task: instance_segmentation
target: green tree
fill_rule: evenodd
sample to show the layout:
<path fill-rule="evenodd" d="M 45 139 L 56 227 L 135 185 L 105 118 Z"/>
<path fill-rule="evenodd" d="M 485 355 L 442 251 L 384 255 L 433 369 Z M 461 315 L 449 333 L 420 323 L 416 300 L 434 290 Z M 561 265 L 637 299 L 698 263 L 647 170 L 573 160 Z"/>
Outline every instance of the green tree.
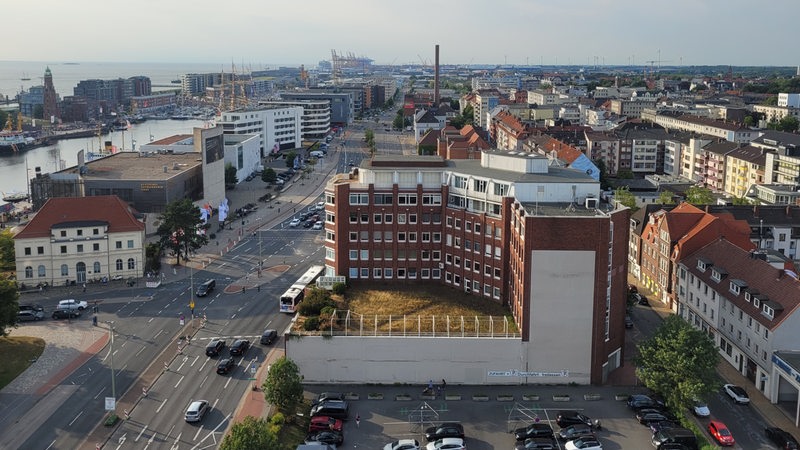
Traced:
<path fill-rule="evenodd" d="M 710 189 L 704 187 L 698 186 L 692 186 L 686 190 L 686 201 L 696 206 L 699 205 L 708 205 L 714 203 L 714 197 Z"/>
<path fill-rule="evenodd" d="M 749 128 L 749 127 L 753 127 L 755 125 L 755 121 L 753 117 L 751 115 L 747 115 L 744 119 L 744 125 Z"/>
<path fill-rule="evenodd" d="M 796 117 L 789 115 L 782 118 L 778 123 L 778 130 L 786 132 L 794 132 L 798 130 L 800 123 Z"/>
<path fill-rule="evenodd" d="M 168 204 L 164 213 L 159 217 L 160 223 L 157 230 L 162 248 L 169 248 L 177 258 L 177 264 L 180 264 L 181 255 L 187 256 L 190 251 L 197 249 L 206 244 L 208 240 L 205 234 L 198 233 L 202 226 L 202 222 L 199 208 L 188 199 L 181 199 Z"/>
<path fill-rule="evenodd" d="M 225 185 L 234 185 L 238 183 L 238 179 L 236 174 L 237 172 L 236 168 L 230 163 L 226 163 L 224 169 Z"/>
<path fill-rule="evenodd" d="M 639 354 L 635 359 L 637 377 L 649 388 L 664 396 L 668 405 L 675 410 L 683 410 L 689 407 L 695 398 L 702 399 L 718 389 L 718 379 L 715 370 L 720 356 L 713 341 L 708 334 L 694 328 L 678 315 L 669 315 L 653 336 L 637 345 Z"/>
<path fill-rule="evenodd" d="M 275 171 L 270 167 L 269 167 L 262 171 L 261 179 L 266 183 L 272 183 L 276 181 L 277 177 L 277 175 Z"/>
<path fill-rule="evenodd" d="M 277 437 L 268 421 L 262 418 L 255 418 L 251 416 L 247 416 L 240 422 L 236 423 L 231 427 L 230 431 L 224 438 L 220 446 L 220 450 L 241 450 L 264 449 L 275 449 L 279 448 Z"/>
<path fill-rule="evenodd" d="M 145 256 L 146 260 L 145 269 L 147 271 L 153 271 L 157 272 L 160 271 L 161 265 L 161 260 L 162 248 L 159 242 L 153 242 L 146 245 L 145 250 Z"/>
<path fill-rule="evenodd" d="M 16 322 L 19 309 L 18 301 L 19 295 L 17 287 L 15 282 L 6 278 L 0 278 L 0 336 L 6 336 L 10 327 L 14 326 Z"/>
<path fill-rule="evenodd" d="M 469 124 L 473 123 L 474 119 L 474 109 L 472 105 L 468 104 L 464 108 L 463 112 L 461 114 L 465 120 L 465 124 Z"/>
<path fill-rule="evenodd" d="M 285 356 L 282 356 L 271 365 L 266 378 L 262 387 L 266 400 L 288 414 L 293 414 L 296 408 L 303 400 L 303 395 L 302 378 L 296 364 Z"/>
<path fill-rule="evenodd" d="M 734 205 L 750 205 L 754 203 L 750 201 L 750 200 L 743 196 L 741 197 L 733 197 L 730 202 Z"/>
<path fill-rule="evenodd" d="M 404 126 L 404 118 L 402 114 L 397 114 L 399 115 L 396 115 L 393 121 L 393 128 L 396 130 L 402 130 Z"/>
<path fill-rule="evenodd" d="M 606 162 L 602 157 L 598 159 L 593 161 L 593 162 L 599 171 L 599 179 L 601 186 L 601 190 L 607 190 L 611 187 L 609 181 L 608 183 L 608 178 Z"/>
<path fill-rule="evenodd" d="M 287 169 L 288 168 L 293 168 L 294 166 L 294 162 L 297 156 L 297 152 L 295 151 L 291 151 L 286 154 L 285 161 Z"/>
<path fill-rule="evenodd" d="M 636 202 L 635 196 L 631 192 L 627 186 L 618 188 L 614 192 L 614 200 L 627 207 L 635 211 L 638 209 Z"/>
<path fill-rule="evenodd" d="M 662 205 L 670 205 L 675 204 L 674 198 L 674 193 L 668 190 L 664 190 L 660 192 L 659 196 L 658 203 Z"/>
<path fill-rule="evenodd" d="M 0 270 L 15 270 L 15 254 L 13 238 L 13 234 L 9 228 L 4 228 L 0 233 Z"/>

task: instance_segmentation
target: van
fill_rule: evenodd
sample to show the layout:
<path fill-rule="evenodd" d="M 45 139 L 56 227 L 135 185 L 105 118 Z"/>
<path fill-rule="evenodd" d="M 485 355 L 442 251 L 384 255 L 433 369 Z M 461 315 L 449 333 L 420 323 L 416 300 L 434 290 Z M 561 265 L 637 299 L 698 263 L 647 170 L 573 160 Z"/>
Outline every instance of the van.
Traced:
<path fill-rule="evenodd" d="M 312 151 L 308 154 L 312 157 L 322 158 L 324 157 L 324 153 L 322 151 L 316 150 L 314 151 Z"/>
<path fill-rule="evenodd" d="M 682 444 L 690 450 L 698 450 L 698 444 L 696 436 L 691 430 L 683 428 L 673 428 L 659 431 L 652 436 L 651 443 L 657 449 L 661 449 L 663 444 L 674 443 Z"/>
<path fill-rule="evenodd" d="M 198 288 L 196 294 L 199 297 L 203 297 L 209 294 L 215 287 L 215 280 L 209 279 L 202 283 Z"/>
<path fill-rule="evenodd" d="M 311 410 L 311 417 L 322 416 L 326 416 L 331 417 L 345 421 L 348 419 L 349 413 L 349 404 L 345 401 L 335 401 L 323 401 L 315 405 Z"/>

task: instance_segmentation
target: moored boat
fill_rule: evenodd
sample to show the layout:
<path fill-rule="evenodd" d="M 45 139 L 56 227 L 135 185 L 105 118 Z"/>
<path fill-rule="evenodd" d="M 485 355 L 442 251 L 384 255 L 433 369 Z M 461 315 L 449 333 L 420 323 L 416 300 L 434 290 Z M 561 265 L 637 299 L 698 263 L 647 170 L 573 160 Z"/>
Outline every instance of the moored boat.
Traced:
<path fill-rule="evenodd" d="M 28 194 L 25 192 L 12 192 L 7 193 L 3 193 L 2 200 L 9 203 L 14 203 L 23 201 L 28 199 Z"/>

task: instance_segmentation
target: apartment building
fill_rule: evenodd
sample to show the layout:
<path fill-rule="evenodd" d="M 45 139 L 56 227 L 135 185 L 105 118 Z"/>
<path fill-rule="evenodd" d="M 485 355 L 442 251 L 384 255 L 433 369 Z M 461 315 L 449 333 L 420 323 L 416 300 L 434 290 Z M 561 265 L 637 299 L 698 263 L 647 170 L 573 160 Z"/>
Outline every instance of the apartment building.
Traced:
<path fill-rule="evenodd" d="M 331 130 L 331 109 L 330 102 L 326 100 L 282 100 L 280 101 L 259 101 L 259 107 L 298 107 L 302 108 L 302 114 L 300 120 L 300 143 L 304 140 L 313 140 L 324 139 Z"/>
<path fill-rule="evenodd" d="M 736 198 L 744 197 L 752 185 L 764 184 L 766 157 L 765 152 L 760 148 L 752 146 L 745 146 L 737 148 L 726 154 L 724 185 L 724 192 Z"/>
<path fill-rule="evenodd" d="M 223 112 L 219 121 L 225 135 L 257 135 L 261 158 L 265 157 L 269 154 L 281 149 L 292 149 L 302 146 L 302 121 L 304 110 L 302 106 L 264 105 L 255 109 L 243 109 Z"/>
<path fill-rule="evenodd" d="M 632 118 L 641 118 L 642 112 L 646 109 L 655 107 L 656 101 L 654 100 L 646 100 L 636 99 L 638 100 L 611 99 L 609 110 L 617 115 Z"/>
<path fill-rule="evenodd" d="M 581 171 L 548 166 L 547 158 L 526 153 L 491 150 L 480 152 L 480 159 L 447 160 L 437 156 L 378 156 L 364 162 L 352 175 L 336 175 L 325 189 L 325 261 L 328 275 L 345 275 L 350 283 L 379 280 L 386 283 L 441 283 L 487 301 L 508 304 L 531 359 L 544 366 L 563 366 L 571 374 L 581 373 L 590 383 L 599 383 L 621 363 L 625 328 L 621 328 L 625 305 L 627 227 L 629 210 L 601 210 L 599 203 L 599 182 Z M 565 322 L 585 323 L 566 334 L 561 332 Z M 558 340 L 558 353 L 546 348 Z"/>
<path fill-rule="evenodd" d="M 675 130 L 695 133 L 723 139 L 730 142 L 743 143 L 747 143 L 759 136 L 759 132 L 742 126 L 737 123 L 694 116 L 684 114 L 680 112 L 672 112 L 660 111 L 653 117 L 642 115 L 654 123 L 663 127 L 668 130 Z"/>
<path fill-rule="evenodd" d="M 488 113 L 499 104 L 501 95 L 497 90 L 492 90 L 487 89 L 477 91 L 474 95 L 473 109 L 474 113 L 473 120 L 474 125 L 482 129 L 487 129 L 488 125 Z"/>
<path fill-rule="evenodd" d="M 772 258 L 768 253 L 747 251 L 721 237 L 678 261 L 676 282 L 678 313 L 691 324 L 710 335 L 719 349 L 722 358 L 750 381 L 757 390 L 775 402 L 782 398 L 797 398 L 797 387 L 791 389 L 794 378 L 788 383 L 786 374 L 776 370 L 774 355 L 782 351 L 795 351 L 800 337 L 800 315 L 798 311 L 800 287 L 794 266 L 786 260 Z"/>

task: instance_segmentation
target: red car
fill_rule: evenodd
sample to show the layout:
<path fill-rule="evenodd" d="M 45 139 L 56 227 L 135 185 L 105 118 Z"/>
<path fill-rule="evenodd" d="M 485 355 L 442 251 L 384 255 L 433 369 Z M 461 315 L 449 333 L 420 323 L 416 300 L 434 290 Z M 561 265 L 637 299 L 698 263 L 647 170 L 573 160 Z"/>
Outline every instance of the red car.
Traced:
<path fill-rule="evenodd" d="M 713 420 L 709 422 L 708 429 L 709 434 L 721 445 L 726 446 L 732 446 L 736 443 L 731 433 L 724 423 L 717 421 Z"/>
<path fill-rule="evenodd" d="M 343 429 L 343 420 L 337 419 L 327 416 L 317 416 L 312 418 L 309 427 L 309 432 L 322 431 L 331 430 L 336 431 L 341 433 Z"/>

